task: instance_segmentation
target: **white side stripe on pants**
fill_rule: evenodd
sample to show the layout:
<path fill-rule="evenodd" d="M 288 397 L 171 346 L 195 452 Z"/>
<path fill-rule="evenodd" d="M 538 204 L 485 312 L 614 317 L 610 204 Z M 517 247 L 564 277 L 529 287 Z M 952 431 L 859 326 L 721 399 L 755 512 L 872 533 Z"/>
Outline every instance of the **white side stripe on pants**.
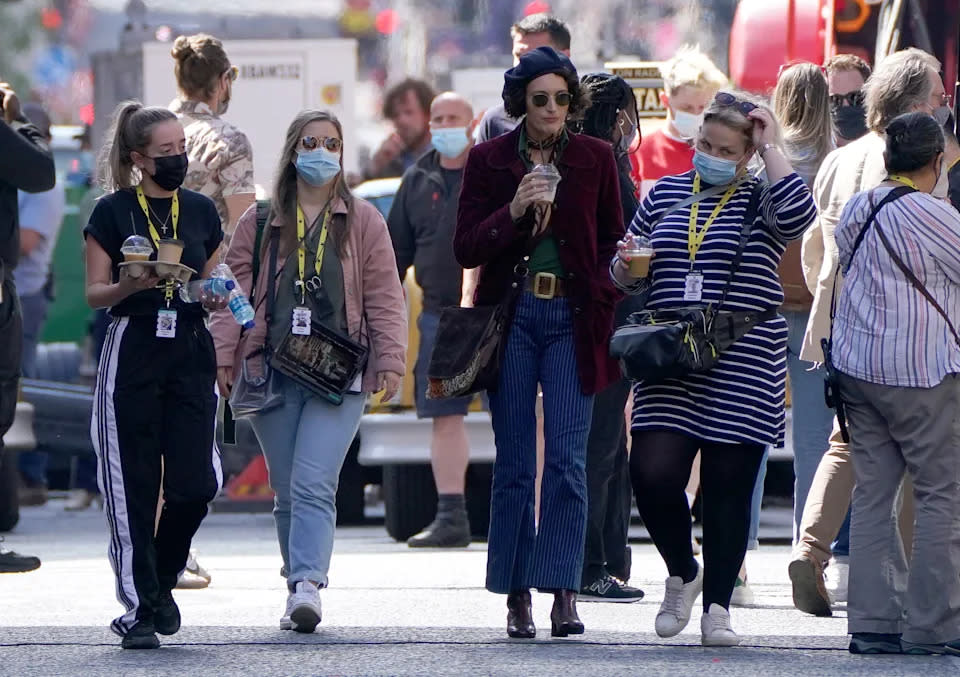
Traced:
<path fill-rule="evenodd" d="M 91 437 L 98 460 L 98 478 L 105 505 L 111 535 L 108 553 L 117 581 L 117 597 L 128 612 L 112 622 L 111 628 L 122 636 L 135 625 L 139 599 L 134 582 L 132 558 L 133 548 L 130 530 L 119 445 L 114 398 L 118 360 L 124 333 L 130 318 L 116 318 L 108 330 L 100 363 L 91 424 Z"/>

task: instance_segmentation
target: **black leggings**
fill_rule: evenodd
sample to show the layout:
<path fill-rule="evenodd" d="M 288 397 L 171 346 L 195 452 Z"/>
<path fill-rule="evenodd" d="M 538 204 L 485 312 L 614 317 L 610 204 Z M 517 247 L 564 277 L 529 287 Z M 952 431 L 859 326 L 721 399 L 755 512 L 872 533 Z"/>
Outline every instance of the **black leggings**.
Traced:
<path fill-rule="evenodd" d="M 752 495 L 764 450 L 761 444 L 719 444 L 672 431 L 634 431 L 630 462 L 632 481 L 640 515 L 667 566 L 670 576 L 680 576 L 686 584 L 695 578 L 698 566 L 693 555 L 691 541 L 691 517 L 685 491 L 697 451 L 701 451 L 701 487 L 703 506 L 704 609 L 715 603 L 728 608 L 735 582 L 747 548 Z"/>

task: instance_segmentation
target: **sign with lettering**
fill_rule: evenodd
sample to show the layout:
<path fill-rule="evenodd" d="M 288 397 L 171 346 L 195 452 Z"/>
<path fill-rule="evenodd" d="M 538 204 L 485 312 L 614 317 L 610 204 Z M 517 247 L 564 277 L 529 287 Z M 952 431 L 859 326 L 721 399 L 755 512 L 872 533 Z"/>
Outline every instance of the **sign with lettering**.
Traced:
<path fill-rule="evenodd" d="M 664 91 L 659 62 L 612 62 L 604 65 L 607 71 L 623 78 L 633 89 L 636 96 L 640 118 L 666 118 L 667 112 L 660 100 L 660 96 Z"/>

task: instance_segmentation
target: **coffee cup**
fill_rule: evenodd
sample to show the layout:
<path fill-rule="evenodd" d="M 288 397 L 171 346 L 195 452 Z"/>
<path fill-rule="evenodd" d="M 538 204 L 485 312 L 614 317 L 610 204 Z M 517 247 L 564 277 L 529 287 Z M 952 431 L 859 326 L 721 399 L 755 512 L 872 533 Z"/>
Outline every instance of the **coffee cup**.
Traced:
<path fill-rule="evenodd" d="M 647 277 L 649 273 L 650 263 L 654 253 L 652 246 L 649 240 L 641 237 L 633 239 L 631 244 L 624 251 L 624 256 L 629 258 L 628 268 L 630 276 L 636 278 L 643 278 Z"/>
<path fill-rule="evenodd" d="M 134 235 L 127 238 L 124 242 L 121 248 L 121 252 L 126 262 L 139 262 L 148 261 L 154 250 L 152 244 L 144 237 L 138 235 Z"/>
<path fill-rule="evenodd" d="M 181 258 L 184 247 L 184 243 L 180 240 L 176 239 L 164 239 L 159 241 L 157 260 L 161 262 L 176 265 L 180 263 Z"/>
<path fill-rule="evenodd" d="M 561 175 L 555 166 L 551 164 L 536 164 L 531 171 L 537 179 L 547 184 L 541 199 L 537 201 L 553 205 L 556 198 L 556 193 L 558 185 L 561 179 Z"/>

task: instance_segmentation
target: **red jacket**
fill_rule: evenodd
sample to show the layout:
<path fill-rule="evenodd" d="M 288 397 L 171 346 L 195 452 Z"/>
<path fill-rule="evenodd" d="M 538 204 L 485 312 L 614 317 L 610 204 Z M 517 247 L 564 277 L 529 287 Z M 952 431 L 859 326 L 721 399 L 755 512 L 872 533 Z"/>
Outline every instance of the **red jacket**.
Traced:
<path fill-rule="evenodd" d="M 583 135 L 571 134 L 558 164 L 562 176 L 550 224 L 568 279 L 569 301 L 573 315 L 577 363 L 583 389 L 586 394 L 596 393 L 621 377 L 618 364 L 609 357 L 608 346 L 613 328 L 614 306 L 621 296 L 610 281 L 609 266 L 624 232 L 617 168 L 612 150 L 608 143 Z M 509 213 L 509 205 L 526 170 L 518 152 L 520 127 L 515 131 L 474 147 L 469 154 L 464 174 L 454 244 L 455 257 L 464 268 L 482 267 L 475 298 L 476 305 L 496 304 L 504 298 L 514 277 L 513 268 L 522 256 L 529 231 L 515 224 Z"/>

